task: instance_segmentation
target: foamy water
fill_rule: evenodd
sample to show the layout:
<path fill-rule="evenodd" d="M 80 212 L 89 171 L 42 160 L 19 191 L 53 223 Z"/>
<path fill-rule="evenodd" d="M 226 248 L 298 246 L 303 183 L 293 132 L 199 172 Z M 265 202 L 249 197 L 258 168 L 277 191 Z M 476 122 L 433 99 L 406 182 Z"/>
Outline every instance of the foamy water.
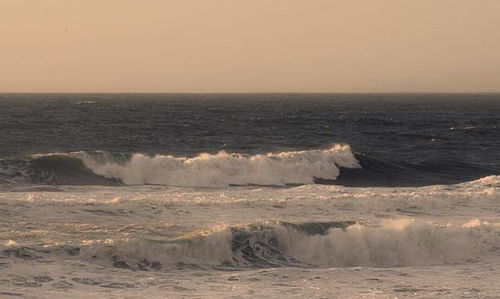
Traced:
<path fill-rule="evenodd" d="M 307 185 L 289 188 L 260 187 L 196 188 L 153 186 L 107 187 L 59 187 L 59 192 L 40 191 L 36 186 L 22 187 L 16 192 L 0 193 L 3 213 L 0 244 L 2 259 L 1 292 L 44 297 L 70 295 L 77 297 L 125 295 L 159 298 L 166 296 L 201 295 L 213 297 L 238 296 L 273 296 L 282 297 L 327 296 L 356 297 L 360 294 L 380 298 L 405 295 L 425 297 L 438 296 L 458 297 L 495 296 L 499 290 L 497 268 L 500 264 L 500 223 L 498 219 L 498 208 L 500 201 L 500 177 L 490 176 L 482 179 L 455 185 L 408 188 L 357 188 L 337 186 Z M 465 279 L 465 272 L 474 278 Z M 296 285 L 306 286 L 296 290 Z"/>

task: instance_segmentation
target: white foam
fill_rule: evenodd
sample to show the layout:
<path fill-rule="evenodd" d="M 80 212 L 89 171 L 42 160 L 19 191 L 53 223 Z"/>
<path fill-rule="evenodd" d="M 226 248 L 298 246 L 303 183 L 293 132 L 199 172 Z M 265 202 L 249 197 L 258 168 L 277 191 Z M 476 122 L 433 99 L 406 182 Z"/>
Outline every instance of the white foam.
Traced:
<path fill-rule="evenodd" d="M 339 167 L 356 168 L 360 167 L 348 145 L 335 144 L 331 148 L 323 150 L 297 151 L 248 156 L 223 152 L 214 155 L 204 153 L 193 158 L 177 157 L 166 155 L 158 155 L 151 157 L 141 154 L 134 154 L 127 163 L 118 163 L 112 160 L 102 162 L 84 153 L 79 154 L 87 167 L 97 174 L 112 178 L 117 178 L 130 185 L 151 184 L 178 186 L 226 186 L 231 184 L 240 185 L 254 184 L 263 185 L 306 184 L 312 183 L 315 177 L 332 180 L 336 179 L 339 174 Z"/>
<path fill-rule="evenodd" d="M 481 256 L 500 244 L 500 239 L 495 231 L 489 231 L 494 227 L 481 226 L 479 220 L 470 221 L 476 225 L 450 226 L 440 226 L 422 222 L 413 222 L 406 219 L 387 221 L 380 227 L 370 227 L 357 224 L 349 227 L 346 231 L 339 229 L 333 229 L 325 236 L 320 235 L 308 236 L 298 232 L 282 229 L 279 234 L 280 243 L 290 255 L 302 262 L 321 267 L 328 267 L 373 266 L 380 267 L 449 264 L 458 263 Z"/>
<path fill-rule="evenodd" d="M 83 248 L 80 256 L 85 259 L 90 260 L 97 258 L 102 261 L 108 261 L 112 259 L 123 261 L 129 265 L 134 266 L 143 261 L 158 262 L 164 266 L 169 264 L 184 263 L 204 265 L 219 265 L 229 262 L 232 256 L 231 245 L 231 233 L 227 230 L 221 230 L 213 233 L 206 237 L 202 236 L 194 237 L 174 242 L 163 243 L 150 240 L 127 239 L 116 241 L 112 241 L 108 240 L 91 244 L 87 243 L 81 245 L 91 245 Z"/>
<path fill-rule="evenodd" d="M 380 226 L 353 225 L 344 230 L 336 228 L 332 229 L 325 235 L 308 235 L 303 232 L 275 224 L 274 229 L 279 242 L 278 249 L 299 264 L 317 267 L 349 267 L 360 266 L 379 267 L 436 265 L 462 263 L 486 255 L 500 244 L 497 226 L 475 219 L 463 225 L 438 225 L 422 221 L 413 221 L 406 219 L 385 220 Z M 152 262 L 156 261 L 165 266 L 178 263 L 189 263 L 201 265 L 215 265 L 230 264 L 238 259 L 231 250 L 232 234 L 228 228 L 205 235 L 188 236 L 173 242 L 162 242 L 134 239 L 128 239 L 110 242 L 108 240 L 88 246 L 82 251 L 81 258 L 97 257 L 102 261 L 119 260 L 133 266 L 145 260 Z M 265 248 L 277 244 L 261 244 L 269 240 L 254 235 L 255 242 Z M 267 258 L 273 263 L 272 253 Z M 280 264 L 283 260 L 278 258 L 275 263 Z M 261 231 L 262 235 L 269 234 L 269 231 Z"/>

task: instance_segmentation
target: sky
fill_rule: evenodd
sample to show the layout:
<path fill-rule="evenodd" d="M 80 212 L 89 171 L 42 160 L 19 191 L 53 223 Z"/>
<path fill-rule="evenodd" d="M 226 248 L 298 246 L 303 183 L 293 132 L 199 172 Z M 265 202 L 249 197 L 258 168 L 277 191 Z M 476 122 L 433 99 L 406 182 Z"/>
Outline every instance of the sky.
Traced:
<path fill-rule="evenodd" d="M 0 0 L 0 92 L 500 92 L 500 0 L 84 0 Z"/>

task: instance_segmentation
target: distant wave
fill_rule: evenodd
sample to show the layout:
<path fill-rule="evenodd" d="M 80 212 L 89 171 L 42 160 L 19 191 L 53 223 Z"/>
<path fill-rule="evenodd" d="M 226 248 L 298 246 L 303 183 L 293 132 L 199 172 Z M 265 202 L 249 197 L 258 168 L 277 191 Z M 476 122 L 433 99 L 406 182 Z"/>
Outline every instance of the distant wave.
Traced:
<path fill-rule="evenodd" d="M 136 270 L 161 269 L 182 265 L 218 267 L 252 268 L 286 266 L 299 267 L 344 267 L 367 266 L 375 267 L 431 265 L 463 263 L 484 255 L 493 254 L 500 244 L 498 225 L 474 220 L 459 226 L 442 226 L 424 222 L 415 222 L 405 219 L 387 220 L 379 226 L 369 226 L 350 221 L 315 222 L 303 223 L 275 222 L 260 223 L 222 228 L 208 233 L 204 232 L 195 233 L 167 241 L 133 239 L 85 241 L 81 247 L 55 248 L 44 248 L 37 251 L 32 248 L 12 247 L 3 250 L 2 255 L 12 255 L 23 258 L 34 258 L 46 254 L 63 254 L 75 256 L 80 259 L 104 264 L 108 266 Z"/>
<path fill-rule="evenodd" d="M 322 184 L 334 184 L 346 186 L 420 186 L 436 184 L 453 184 L 499 174 L 495 169 L 454 161 L 436 161 L 428 160 L 419 164 L 396 161 L 384 161 L 362 154 L 352 152 L 348 144 L 334 144 L 330 148 L 324 149 L 250 155 L 222 152 L 215 154 L 202 153 L 194 157 L 178 157 L 170 155 L 153 155 L 98 152 L 83 152 L 39 154 L 27 158 L 0 160 L 0 184 L 41 184 L 64 185 L 141 185 L 148 184 L 197 187 L 247 185 L 278 186 L 297 185 L 317 183 Z"/>

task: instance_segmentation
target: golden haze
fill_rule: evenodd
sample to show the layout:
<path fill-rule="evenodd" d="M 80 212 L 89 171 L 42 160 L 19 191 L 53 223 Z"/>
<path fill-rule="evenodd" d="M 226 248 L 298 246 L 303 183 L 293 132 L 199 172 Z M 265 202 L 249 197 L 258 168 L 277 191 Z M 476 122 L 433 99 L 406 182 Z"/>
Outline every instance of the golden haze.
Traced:
<path fill-rule="evenodd" d="M 489 0 L 221 0 L 0 0 L 0 92 L 320 92 L 436 92 L 489 92 L 500 91 L 500 1 Z"/>

